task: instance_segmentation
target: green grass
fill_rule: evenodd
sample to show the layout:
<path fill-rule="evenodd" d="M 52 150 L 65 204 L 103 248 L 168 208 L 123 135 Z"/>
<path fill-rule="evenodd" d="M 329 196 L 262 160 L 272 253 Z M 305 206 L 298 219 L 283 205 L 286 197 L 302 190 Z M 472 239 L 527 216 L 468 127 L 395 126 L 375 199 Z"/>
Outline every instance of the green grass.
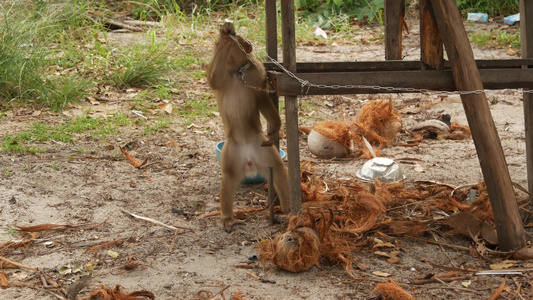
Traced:
<path fill-rule="evenodd" d="M 202 99 L 187 99 L 184 104 L 181 108 L 177 110 L 177 113 L 180 117 L 180 119 L 185 125 L 189 125 L 193 123 L 197 120 L 204 121 L 209 117 L 214 116 L 214 112 L 217 111 L 216 100 L 206 97 Z"/>
<path fill-rule="evenodd" d="M 493 17 L 498 16 L 506 16 L 518 13 L 519 11 L 519 0 L 457 0 L 458 6 L 461 11 L 465 14 L 469 12 L 477 12 L 486 13 Z"/>
<path fill-rule="evenodd" d="M 482 47 L 506 47 L 516 49 L 521 49 L 520 32 L 512 33 L 508 33 L 504 31 L 499 31 L 492 32 L 482 32 L 471 34 L 469 35 L 469 39 L 472 44 Z"/>
<path fill-rule="evenodd" d="M 87 133 L 92 140 L 100 140 L 113 135 L 118 136 L 120 127 L 132 125 L 134 121 L 125 115 L 121 114 L 116 114 L 115 116 L 107 118 L 91 118 L 84 116 L 69 119 L 65 122 L 57 125 L 53 125 L 41 122 L 32 124 L 28 130 L 16 133 L 6 134 L 3 139 L 0 149 L 2 151 L 13 152 L 32 153 L 45 152 L 47 151 L 31 144 L 51 141 L 67 143 L 73 142 L 77 136 Z"/>

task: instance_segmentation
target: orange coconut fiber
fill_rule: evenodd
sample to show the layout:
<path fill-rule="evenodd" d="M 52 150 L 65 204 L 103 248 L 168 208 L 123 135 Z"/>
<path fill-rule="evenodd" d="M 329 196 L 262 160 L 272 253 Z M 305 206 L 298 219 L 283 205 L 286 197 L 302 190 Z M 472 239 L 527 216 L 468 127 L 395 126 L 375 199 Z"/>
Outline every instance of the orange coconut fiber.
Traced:
<path fill-rule="evenodd" d="M 415 300 L 416 298 L 404 290 L 394 281 L 389 279 L 387 282 L 377 284 L 374 290 L 374 291 L 378 291 L 383 297 L 384 295 L 384 299 L 399 300 Z"/>
<path fill-rule="evenodd" d="M 345 122 L 333 121 L 328 121 L 315 125 L 313 129 L 322 135 L 341 144 L 349 149 L 355 150 L 360 155 L 371 157 L 363 141 L 363 135 L 370 143 L 381 146 L 390 143 L 392 140 L 401 129 L 401 123 L 398 113 L 392 108 L 392 100 L 386 101 L 383 100 L 371 102 L 363 106 L 357 117 L 356 121 L 349 124 Z M 299 129 L 308 133 L 310 130 L 303 128 Z M 374 150 L 378 156 L 379 153 Z"/>
<path fill-rule="evenodd" d="M 273 241 L 264 241 L 258 244 L 259 252 L 259 258 L 264 268 L 267 260 L 284 270 L 296 273 L 306 271 L 318 263 L 320 255 L 320 242 L 318 234 L 310 227 L 300 226 L 295 228 L 290 229 L 279 235 Z"/>
<path fill-rule="evenodd" d="M 399 118 L 399 115 L 392 106 L 393 102 L 391 97 L 388 102 L 384 100 L 371 102 L 363 106 L 357 116 L 357 120 L 353 123 L 362 133 L 362 134 L 370 143 L 375 144 L 382 145 L 390 143 L 399 131 L 400 131 L 402 124 Z"/>

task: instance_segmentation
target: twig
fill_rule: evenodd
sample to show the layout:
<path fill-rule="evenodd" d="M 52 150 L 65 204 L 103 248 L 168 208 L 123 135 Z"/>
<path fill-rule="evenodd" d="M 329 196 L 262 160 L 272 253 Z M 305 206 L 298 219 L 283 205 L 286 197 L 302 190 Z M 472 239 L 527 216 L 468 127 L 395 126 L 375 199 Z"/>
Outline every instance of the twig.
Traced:
<path fill-rule="evenodd" d="M 454 276 L 456 277 L 439 278 L 433 277 L 435 278 L 424 279 L 411 281 L 410 283 L 414 285 L 421 285 L 429 283 L 440 283 L 451 282 L 461 280 L 463 280 L 469 277 L 470 276 Z"/>
<path fill-rule="evenodd" d="M 177 226 L 176 227 L 174 226 L 168 225 L 154 219 L 153 219 L 146 217 L 136 215 L 121 208 L 120 209 L 121 211 L 135 218 L 143 220 L 154 224 L 159 225 L 172 230 L 176 231 L 177 229 L 181 229 L 189 231 L 194 232 L 194 230 L 190 228 Z"/>
<path fill-rule="evenodd" d="M 214 299 L 219 295 L 223 293 L 224 291 L 230 287 L 230 285 L 227 286 L 217 293 L 218 294 L 212 295 L 214 296 L 209 299 L 209 300 L 213 300 Z"/>
<path fill-rule="evenodd" d="M 110 246 L 117 243 L 122 241 L 122 239 L 116 239 L 116 240 L 108 242 L 105 242 L 95 246 L 92 247 L 88 250 L 92 251 L 96 250 L 100 248 Z"/>
<path fill-rule="evenodd" d="M 174 234 L 174 235 L 173 239 L 169 248 L 169 252 L 170 254 L 173 250 L 178 234 L 178 233 L 177 229 Z"/>
<path fill-rule="evenodd" d="M 8 263 L 13 265 L 19 268 L 31 270 L 35 271 L 39 271 L 39 269 L 35 267 L 26 266 L 15 262 L 8 259 L 2 256 L 0 256 L 0 260 L 1 260 Z"/>
<path fill-rule="evenodd" d="M 410 238 L 424 242 L 432 244 L 447 246 L 448 247 L 466 251 L 470 251 L 471 250 L 467 247 L 450 244 L 446 243 L 429 240 L 419 238 L 415 237 L 410 237 Z"/>

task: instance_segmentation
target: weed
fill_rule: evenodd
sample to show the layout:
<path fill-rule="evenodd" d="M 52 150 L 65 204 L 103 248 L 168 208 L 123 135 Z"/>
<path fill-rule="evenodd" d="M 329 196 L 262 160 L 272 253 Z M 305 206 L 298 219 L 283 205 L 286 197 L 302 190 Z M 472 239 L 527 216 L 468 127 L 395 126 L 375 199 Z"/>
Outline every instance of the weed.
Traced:
<path fill-rule="evenodd" d="M 59 170 L 60 168 L 59 163 L 58 165 L 57 161 L 52 161 L 51 163 L 51 167 L 56 170 Z"/>
<path fill-rule="evenodd" d="M 148 124 L 145 129 L 143 133 L 145 135 L 146 135 L 158 132 L 162 132 L 164 129 L 169 128 L 172 123 L 170 119 L 161 119 L 152 124 Z"/>
<path fill-rule="evenodd" d="M 471 43 L 481 47 L 507 47 L 516 49 L 520 49 L 521 45 L 520 36 L 520 31 L 512 34 L 499 30 L 499 31 L 488 33 L 490 32 L 485 32 L 477 33 L 469 35 L 469 39 Z"/>
<path fill-rule="evenodd" d="M 154 32 L 150 35 L 151 40 L 146 44 L 135 45 L 129 49 L 126 49 L 116 60 L 116 66 L 112 74 L 109 79 L 117 88 L 142 87 L 150 86 L 160 84 L 170 68 L 166 54 L 166 50 L 163 44 L 156 41 Z"/>

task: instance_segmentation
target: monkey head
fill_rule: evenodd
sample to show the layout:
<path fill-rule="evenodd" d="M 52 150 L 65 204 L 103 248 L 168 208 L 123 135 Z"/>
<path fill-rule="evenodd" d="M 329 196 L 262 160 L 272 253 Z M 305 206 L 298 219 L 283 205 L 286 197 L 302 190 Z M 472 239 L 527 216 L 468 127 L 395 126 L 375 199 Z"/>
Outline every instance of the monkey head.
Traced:
<path fill-rule="evenodd" d="M 228 61 L 232 69 L 241 67 L 249 61 L 248 55 L 252 52 L 253 48 L 250 42 L 249 42 L 240 36 L 236 35 L 233 23 L 227 22 L 220 28 L 220 38 L 219 43 L 224 47 L 232 47 L 229 50 Z"/>

